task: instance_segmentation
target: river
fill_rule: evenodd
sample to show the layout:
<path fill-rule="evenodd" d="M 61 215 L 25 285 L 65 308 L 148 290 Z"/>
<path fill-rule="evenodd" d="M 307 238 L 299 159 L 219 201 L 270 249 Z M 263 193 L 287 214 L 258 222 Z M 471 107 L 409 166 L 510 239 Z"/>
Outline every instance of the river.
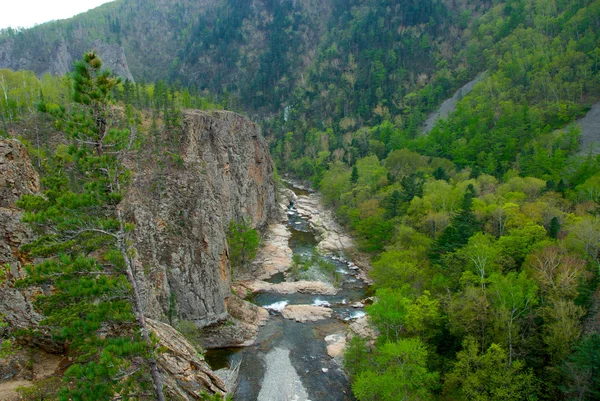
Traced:
<path fill-rule="evenodd" d="M 318 260 L 325 261 L 329 268 L 326 273 L 315 267 L 304 273 L 311 280 L 335 282 L 339 289 L 336 295 L 282 294 L 267 292 L 258 293 L 251 301 L 268 309 L 271 316 L 265 325 L 260 328 L 257 339 L 252 346 L 238 349 L 215 350 L 207 352 L 206 359 L 214 370 L 240 363 L 238 383 L 233 400 L 246 401 L 256 400 L 261 401 L 339 401 L 354 400 L 348 380 L 339 363 L 340 359 L 335 360 L 328 355 L 325 337 L 336 334 L 344 336 L 349 322 L 364 315 L 362 308 L 352 306 L 365 297 L 366 284 L 358 278 L 357 268 L 340 256 L 313 256 L 318 242 L 314 231 L 307 218 L 299 214 L 293 208 L 288 211 L 287 227 L 290 232 L 289 245 L 294 255 L 301 255 L 305 260 L 312 257 L 314 262 Z M 330 307 L 332 311 L 331 317 L 314 322 L 301 323 L 282 317 L 281 310 L 287 305 L 313 305 Z M 282 273 L 277 273 L 265 281 L 274 283 L 284 281 L 287 277 Z M 292 188 L 298 197 L 309 195 L 301 190 Z M 335 264 L 335 275 L 331 270 Z"/>

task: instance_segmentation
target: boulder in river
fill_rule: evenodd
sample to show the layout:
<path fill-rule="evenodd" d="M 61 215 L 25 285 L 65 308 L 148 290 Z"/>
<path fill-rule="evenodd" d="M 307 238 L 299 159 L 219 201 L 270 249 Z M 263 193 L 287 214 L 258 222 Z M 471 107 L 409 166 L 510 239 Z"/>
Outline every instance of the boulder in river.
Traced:
<path fill-rule="evenodd" d="M 304 280 L 293 282 L 271 283 L 260 280 L 255 280 L 253 281 L 246 281 L 236 283 L 235 289 L 237 293 L 243 293 L 243 288 L 253 293 L 264 292 L 272 292 L 280 294 L 290 294 L 299 293 L 325 295 L 335 295 L 339 290 L 329 283 L 318 281 L 304 281 Z"/>
<path fill-rule="evenodd" d="M 294 320 L 301 323 L 312 322 L 320 320 L 329 319 L 332 315 L 332 309 L 326 307 L 310 305 L 287 305 L 281 313 L 283 317 L 287 319 Z"/>
<path fill-rule="evenodd" d="M 342 333 L 337 333 L 339 334 L 334 334 L 326 336 L 325 340 L 327 343 L 327 352 L 329 356 L 335 359 L 340 359 L 343 354 L 345 350 L 346 344 L 346 336 Z"/>

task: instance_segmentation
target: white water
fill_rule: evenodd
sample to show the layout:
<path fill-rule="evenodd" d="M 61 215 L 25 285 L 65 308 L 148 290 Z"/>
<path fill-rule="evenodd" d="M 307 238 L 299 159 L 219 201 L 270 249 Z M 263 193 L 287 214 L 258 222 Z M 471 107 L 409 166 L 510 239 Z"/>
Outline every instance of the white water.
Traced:
<path fill-rule="evenodd" d="M 284 311 L 282 310 L 290 303 L 286 300 L 284 300 L 282 301 L 276 302 L 272 304 L 264 306 L 266 309 L 278 312 Z"/>

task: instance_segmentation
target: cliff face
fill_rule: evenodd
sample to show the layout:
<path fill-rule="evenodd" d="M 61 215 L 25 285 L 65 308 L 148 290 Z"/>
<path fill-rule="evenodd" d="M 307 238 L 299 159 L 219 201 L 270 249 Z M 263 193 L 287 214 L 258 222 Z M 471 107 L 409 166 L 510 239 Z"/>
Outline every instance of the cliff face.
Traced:
<path fill-rule="evenodd" d="M 20 246 L 27 242 L 30 238 L 30 233 L 26 226 L 21 222 L 21 211 L 15 207 L 15 203 L 22 195 L 35 193 L 39 191 L 39 178 L 31 163 L 25 146 L 16 140 L 8 140 L 0 139 L 0 266 L 9 265 L 8 281 L 21 278 L 25 274 L 23 268 L 24 256 L 19 250 Z M 30 326 L 37 323 L 43 317 L 34 311 L 28 300 L 34 290 L 21 290 L 0 285 L 0 314 L 11 327 L 21 328 Z"/>
<path fill-rule="evenodd" d="M 231 220 L 244 218 L 255 227 L 263 226 L 276 211 L 272 161 L 268 153 L 268 147 L 257 125 L 234 113 L 221 111 L 210 112 L 185 111 L 184 126 L 179 148 L 182 163 L 162 176 L 161 194 L 157 199 L 149 189 L 155 184 L 157 166 L 143 160 L 138 161 L 133 183 L 124 206 L 136 224 L 134 238 L 137 255 L 137 272 L 145 297 L 147 315 L 152 318 L 149 323 L 166 351 L 160 357 L 159 364 L 165 378 L 166 390 L 170 396 L 187 400 L 199 400 L 198 391 L 226 392 L 225 384 L 213 372 L 182 335 L 165 322 L 175 323 L 179 320 L 188 320 L 201 327 L 223 319 L 241 319 L 233 326 L 242 328 L 232 333 L 230 343 L 242 344 L 256 334 L 256 327 L 265 317 L 244 301 L 230 296 L 230 270 L 226 237 L 227 226 Z M 32 238 L 28 230 L 21 222 L 21 213 L 14 204 L 23 195 L 39 192 L 39 178 L 30 161 L 25 146 L 15 140 L 0 139 L 0 265 L 10 265 L 9 281 L 23 276 L 24 256 L 18 248 Z M 30 301 L 44 289 L 17 290 L 8 286 L 0 286 L 0 313 L 12 328 L 36 326 L 43 317 L 34 311 Z M 61 353 L 63 348 L 51 342 L 36 344 L 51 352 Z M 247 311 L 241 316 L 235 314 L 240 310 Z"/>
<path fill-rule="evenodd" d="M 273 179 L 273 168 L 266 141 L 261 137 L 259 127 L 238 114 L 222 111 L 185 111 L 184 126 L 179 153 L 183 161 L 179 167 L 171 169 L 156 183 L 156 166 L 142 167 L 137 175 L 128 201 L 136 224 L 135 235 L 135 246 L 137 250 L 138 275 L 143 275 L 148 315 L 159 320 L 174 322 L 178 319 L 194 322 L 200 328 L 228 317 L 227 300 L 230 295 L 230 271 L 226 238 L 226 231 L 231 220 L 245 219 L 255 227 L 263 226 L 276 211 L 275 186 Z M 158 184 L 163 188 L 159 199 L 148 195 L 149 189 Z"/>

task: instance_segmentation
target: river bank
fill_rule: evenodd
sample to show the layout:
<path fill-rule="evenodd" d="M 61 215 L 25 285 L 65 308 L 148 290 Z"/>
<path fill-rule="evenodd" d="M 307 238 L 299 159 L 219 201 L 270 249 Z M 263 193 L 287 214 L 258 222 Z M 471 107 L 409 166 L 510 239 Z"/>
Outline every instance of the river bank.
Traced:
<path fill-rule="evenodd" d="M 328 400 L 337 401 L 354 400 L 349 383 L 341 367 L 342 355 L 351 327 L 362 327 L 366 325 L 363 301 L 368 284 L 364 279 L 367 273 L 351 259 L 354 241 L 335 220 L 332 213 L 324 207 L 318 194 L 300 190 L 282 189 L 279 198 L 282 219 L 269 227 L 254 264 L 253 278 L 247 276 L 233 284 L 234 292 L 269 311 L 269 319 L 259 330 L 254 344 L 243 349 L 212 350 L 207 355 L 208 362 L 218 364 L 215 368 L 239 364 L 238 384 L 233 397 L 237 400 L 298 400 Z M 327 273 L 323 272 L 322 266 L 327 266 Z"/>

